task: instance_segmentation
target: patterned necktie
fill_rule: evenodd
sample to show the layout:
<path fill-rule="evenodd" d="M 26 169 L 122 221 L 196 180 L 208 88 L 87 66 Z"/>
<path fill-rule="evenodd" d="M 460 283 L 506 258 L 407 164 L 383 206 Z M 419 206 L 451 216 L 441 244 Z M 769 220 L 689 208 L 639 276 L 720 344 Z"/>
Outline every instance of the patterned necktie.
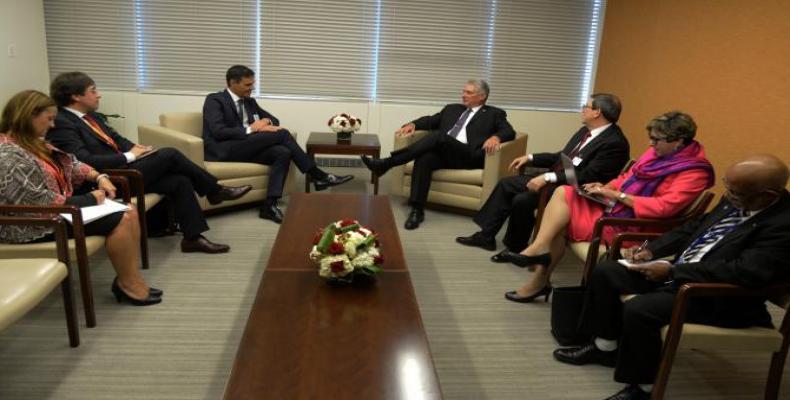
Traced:
<path fill-rule="evenodd" d="M 573 149 L 569 155 L 569 158 L 573 159 L 575 157 L 579 154 L 582 147 L 591 136 L 591 131 L 587 130 L 585 134 L 582 138 L 578 145 Z"/>
<path fill-rule="evenodd" d="M 104 132 L 96 120 L 92 116 L 85 114 L 83 118 L 101 140 L 113 148 L 117 154 L 121 152 L 118 146 L 113 139 Z"/>
<path fill-rule="evenodd" d="M 465 124 L 468 118 L 471 113 L 471 109 L 467 108 L 461 115 L 455 124 L 447 134 L 452 137 L 456 138 Z"/>
<path fill-rule="evenodd" d="M 240 120 L 244 123 L 243 104 L 243 99 L 239 99 L 238 101 L 237 99 L 237 110 Z"/>
<path fill-rule="evenodd" d="M 732 231 L 746 218 L 739 209 L 733 208 L 718 222 L 713 225 L 703 234 L 697 238 L 692 243 L 680 256 L 677 263 L 686 263 L 695 258 L 702 249 L 719 240 L 724 236 Z"/>

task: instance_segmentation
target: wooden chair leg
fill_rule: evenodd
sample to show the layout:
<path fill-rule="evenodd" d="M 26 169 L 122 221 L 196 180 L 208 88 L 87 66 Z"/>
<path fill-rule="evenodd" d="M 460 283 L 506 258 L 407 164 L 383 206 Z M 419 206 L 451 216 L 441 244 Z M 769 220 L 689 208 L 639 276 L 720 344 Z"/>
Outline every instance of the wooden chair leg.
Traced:
<path fill-rule="evenodd" d="M 790 345 L 790 341 L 786 340 L 785 341 L 780 351 L 773 353 L 764 395 L 764 400 L 774 400 L 778 399 L 779 390 L 782 378 L 785 363 L 788 351 L 788 345 Z"/>
<path fill-rule="evenodd" d="M 71 274 L 69 273 L 64 279 L 61 284 L 61 289 L 63 296 L 63 302 L 66 318 L 70 347 L 78 347 L 80 343 L 78 322 L 74 307 L 71 283 Z"/>
<path fill-rule="evenodd" d="M 86 320 L 86 326 L 91 328 L 96 326 L 96 320 L 92 289 L 92 281 L 86 252 L 77 250 L 77 260 L 79 272 L 80 287 L 82 296 L 83 304 Z"/>
<path fill-rule="evenodd" d="M 138 216 L 140 232 L 140 245 L 142 268 L 144 269 L 148 269 L 150 265 L 149 262 L 149 251 L 148 246 L 147 225 L 145 211 L 142 212 L 138 212 Z M 145 210 L 145 206 L 143 203 L 143 208 L 138 207 L 138 210 Z"/>

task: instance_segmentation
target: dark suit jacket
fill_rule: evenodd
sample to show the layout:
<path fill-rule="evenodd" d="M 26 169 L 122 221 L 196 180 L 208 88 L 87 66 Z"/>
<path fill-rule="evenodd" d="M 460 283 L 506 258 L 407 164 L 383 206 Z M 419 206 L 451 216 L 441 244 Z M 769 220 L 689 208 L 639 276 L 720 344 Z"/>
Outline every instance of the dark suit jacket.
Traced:
<path fill-rule="evenodd" d="M 482 146 L 485 141 L 492 136 L 497 135 L 503 143 L 515 139 L 515 131 L 507 120 L 506 112 L 501 109 L 487 105 L 483 105 L 468 122 L 466 127 L 467 143 L 470 148 L 482 151 Z M 446 134 L 455 124 L 467 107 L 462 104 L 448 104 L 439 113 L 429 116 L 425 116 L 412 121 L 417 130 L 437 130 Z"/>
<path fill-rule="evenodd" d="M 242 122 L 232 98 L 226 89 L 222 91 L 210 94 L 205 99 L 203 110 L 203 135 L 205 154 L 205 160 L 210 161 L 221 161 L 227 158 L 231 147 L 235 143 L 245 140 L 248 136 Z M 243 103 L 249 118 L 270 119 L 274 125 L 279 125 L 279 120 L 275 117 L 261 108 L 253 98 L 244 98 Z"/>
<path fill-rule="evenodd" d="M 86 163 L 99 170 L 122 167 L 128 164 L 124 155 L 115 151 L 113 147 L 101 140 L 91 128 L 85 122 L 70 111 L 60 108 L 55 120 L 55 126 L 47 134 L 47 139 L 55 146 L 65 152 L 74 154 L 78 160 Z M 128 152 L 135 144 L 123 137 L 105 123 L 94 113 L 89 113 L 98 123 L 105 133 L 113 139 L 122 152 Z"/>
<path fill-rule="evenodd" d="M 734 284 L 752 288 L 757 288 L 790 281 L 790 194 L 785 190 L 779 201 L 743 223 L 723 238 L 705 254 L 701 261 L 676 265 L 674 273 L 675 286 L 687 282 L 714 282 Z M 731 203 L 724 197 L 711 212 L 666 233 L 648 245 L 648 249 L 658 258 L 674 255 L 679 256 L 694 240 L 722 218 L 732 207 Z M 760 318 L 767 317 L 763 299 L 715 299 L 708 304 L 712 318 L 736 323 L 744 321 L 747 325 L 761 324 Z"/>
<path fill-rule="evenodd" d="M 582 148 L 578 155 L 582 160 L 580 164 L 575 167 L 578 183 L 582 184 L 596 182 L 606 183 L 618 176 L 622 169 L 630 158 L 630 145 L 619 126 L 613 123 L 610 127 L 602 132 Z M 568 155 L 576 148 L 587 131 L 587 127 L 581 127 L 571 138 L 561 152 L 553 153 L 534 153 L 531 165 L 544 168 L 552 168 L 561 162 L 560 157 L 561 153 Z M 564 171 L 557 171 L 557 183 L 561 185 L 567 183 Z"/>

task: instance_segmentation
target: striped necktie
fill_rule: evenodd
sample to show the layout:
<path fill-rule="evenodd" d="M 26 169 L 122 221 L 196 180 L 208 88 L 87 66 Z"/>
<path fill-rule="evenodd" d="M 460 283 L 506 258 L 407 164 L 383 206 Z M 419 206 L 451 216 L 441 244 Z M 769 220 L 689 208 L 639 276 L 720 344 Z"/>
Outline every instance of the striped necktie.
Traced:
<path fill-rule="evenodd" d="M 733 207 L 720 221 L 713 225 L 703 234 L 694 240 L 690 246 L 682 253 L 677 262 L 678 264 L 682 263 L 686 263 L 695 258 L 702 249 L 719 240 L 724 236 L 732 231 L 746 218 L 743 214 L 740 209 Z"/>
<path fill-rule="evenodd" d="M 455 124 L 447 134 L 453 138 L 457 138 L 466 121 L 471 113 L 471 109 L 467 108 L 461 115 Z"/>

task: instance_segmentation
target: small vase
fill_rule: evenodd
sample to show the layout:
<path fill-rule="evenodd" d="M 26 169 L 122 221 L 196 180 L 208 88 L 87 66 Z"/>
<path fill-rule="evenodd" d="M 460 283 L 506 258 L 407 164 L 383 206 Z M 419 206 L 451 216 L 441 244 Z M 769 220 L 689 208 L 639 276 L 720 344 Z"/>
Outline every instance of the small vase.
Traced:
<path fill-rule="evenodd" d="M 351 142 L 352 134 L 354 133 L 350 132 L 338 132 L 336 133 L 337 137 L 337 141 L 340 142 L 347 142 L 345 143 Z"/>

